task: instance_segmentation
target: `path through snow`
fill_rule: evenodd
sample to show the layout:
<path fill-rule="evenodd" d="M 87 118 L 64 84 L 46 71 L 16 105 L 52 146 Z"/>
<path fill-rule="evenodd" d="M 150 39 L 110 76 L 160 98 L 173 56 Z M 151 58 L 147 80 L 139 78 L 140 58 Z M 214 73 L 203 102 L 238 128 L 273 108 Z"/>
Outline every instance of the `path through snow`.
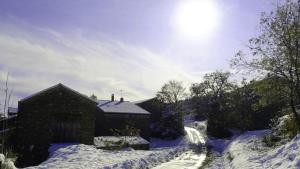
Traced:
<path fill-rule="evenodd" d="M 201 147 L 205 142 L 205 138 L 201 132 L 193 128 L 189 127 L 185 127 L 185 131 L 187 132 L 188 138 L 191 144 L 194 148 L 184 153 L 178 157 L 168 162 L 155 167 L 152 169 L 195 169 L 199 168 L 202 164 L 206 157 L 206 151 L 199 152 L 199 147 Z"/>
<path fill-rule="evenodd" d="M 171 168 L 181 169 L 186 168 L 197 168 L 205 158 L 205 154 L 200 154 L 190 148 L 187 144 L 187 142 L 194 143 L 194 145 L 203 144 L 205 136 L 206 126 L 204 122 L 196 122 L 191 125 L 203 132 L 203 134 L 194 128 L 186 127 L 187 136 L 171 141 L 165 141 L 157 139 L 153 139 L 151 142 L 151 150 L 129 150 L 113 151 L 98 149 L 93 146 L 80 144 L 70 145 L 65 145 L 51 153 L 49 159 L 37 166 L 30 167 L 27 169 L 59 169 L 57 168 L 66 169 L 98 169 L 102 168 L 109 169 L 144 169 L 153 167 L 158 165 L 161 166 L 165 165 L 164 169 Z"/>

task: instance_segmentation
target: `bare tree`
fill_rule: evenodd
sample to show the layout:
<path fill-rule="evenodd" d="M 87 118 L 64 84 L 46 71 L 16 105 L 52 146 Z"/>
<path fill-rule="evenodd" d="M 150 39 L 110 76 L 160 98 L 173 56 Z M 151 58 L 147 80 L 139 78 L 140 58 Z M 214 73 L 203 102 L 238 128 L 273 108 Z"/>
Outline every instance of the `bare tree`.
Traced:
<path fill-rule="evenodd" d="M 170 81 L 166 83 L 162 86 L 161 90 L 157 92 L 157 98 L 164 103 L 170 104 L 174 105 L 175 108 L 178 108 L 179 104 L 179 101 L 184 99 L 186 96 L 185 89 L 180 81 L 170 80 Z"/>
<path fill-rule="evenodd" d="M 183 118 L 183 114 L 181 100 L 185 99 L 186 95 L 185 90 L 181 81 L 170 80 L 162 86 L 162 88 L 158 91 L 156 95 L 157 99 L 164 103 L 168 105 L 166 108 L 167 108 L 163 113 L 160 120 L 160 127 L 162 131 L 161 133 L 164 138 L 166 137 L 175 138 L 183 134 L 184 133 Z"/>
<path fill-rule="evenodd" d="M 2 129 L 3 129 L 1 139 L 1 153 L 3 153 L 5 152 L 5 148 L 6 132 L 7 127 L 8 129 L 7 122 L 6 118 L 8 118 L 8 111 L 12 94 L 13 90 L 11 89 L 9 89 L 9 83 L 8 85 L 9 79 L 9 73 L 7 73 L 5 84 L 4 91 L 4 98 L 3 103 L 4 101 L 3 108 L 3 112 Z"/>
<path fill-rule="evenodd" d="M 4 100 L 3 111 L 3 115 L 6 119 L 8 116 L 8 109 L 10 104 L 12 92 L 14 90 L 10 89 L 9 88 L 8 84 L 9 80 L 9 73 L 7 73 L 5 84 L 4 93 Z"/>

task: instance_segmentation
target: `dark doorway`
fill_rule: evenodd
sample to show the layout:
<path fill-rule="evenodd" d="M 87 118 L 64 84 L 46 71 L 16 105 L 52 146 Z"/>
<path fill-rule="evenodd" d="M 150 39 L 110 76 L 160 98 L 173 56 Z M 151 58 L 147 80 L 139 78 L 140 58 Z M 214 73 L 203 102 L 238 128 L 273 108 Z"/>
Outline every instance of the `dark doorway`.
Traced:
<path fill-rule="evenodd" d="M 52 120 L 52 124 L 53 142 L 77 142 L 81 139 L 79 139 L 81 125 L 80 124 L 80 118 L 76 116 L 57 116 Z"/>

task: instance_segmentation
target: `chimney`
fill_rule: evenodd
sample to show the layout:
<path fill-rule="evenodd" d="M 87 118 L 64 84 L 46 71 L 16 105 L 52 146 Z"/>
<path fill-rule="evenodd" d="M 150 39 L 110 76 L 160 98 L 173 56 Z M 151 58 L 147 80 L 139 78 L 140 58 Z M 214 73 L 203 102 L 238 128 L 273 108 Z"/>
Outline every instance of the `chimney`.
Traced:
<path fill-rule="evenodd" d="M 111 97 L 111 101 L 114 101 L 114 94 L 112 94 Z"/>
<path fill-rule="evenodd" d="M 122 96 L 120 99 L 120 102 L 124 102 L 124 98 Z"/>

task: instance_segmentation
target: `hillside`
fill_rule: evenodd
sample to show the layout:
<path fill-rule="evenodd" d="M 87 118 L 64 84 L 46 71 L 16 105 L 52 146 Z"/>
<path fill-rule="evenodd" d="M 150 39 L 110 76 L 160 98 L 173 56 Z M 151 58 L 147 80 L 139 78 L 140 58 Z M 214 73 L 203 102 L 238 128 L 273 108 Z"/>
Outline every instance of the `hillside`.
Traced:
<path fill-rule="evenodd" d="M 226 141 L 221 142 L 220 140 L 211 140 L 211 144 L 214 144 L 219 149 L 215 149 L 214 155 L 215 159 L 207 166 L 204 168 L 215 169 L 230 169 L 240 169 L 238 168 L 249 169 L 274 168 L 279 169 L 296 168 L 300 168 L 300 153 L 299 149 L 300 145 L 300 136 L 299 134 L 290 141 L 283 145 L 276 147 L 266 147 L 264 143 L 262 142 L 263 136 L 269 132 L 268 130 L 261 130 L 259 131 L 250 131 L 236 137 L 234 137 L 230 140 L 227 140 L 227 144 L 223 143 Z M 220 150 L 221 146 L 217 145 L 223 145 L 224 151 L 218 156 L 217 150 Z"/>

